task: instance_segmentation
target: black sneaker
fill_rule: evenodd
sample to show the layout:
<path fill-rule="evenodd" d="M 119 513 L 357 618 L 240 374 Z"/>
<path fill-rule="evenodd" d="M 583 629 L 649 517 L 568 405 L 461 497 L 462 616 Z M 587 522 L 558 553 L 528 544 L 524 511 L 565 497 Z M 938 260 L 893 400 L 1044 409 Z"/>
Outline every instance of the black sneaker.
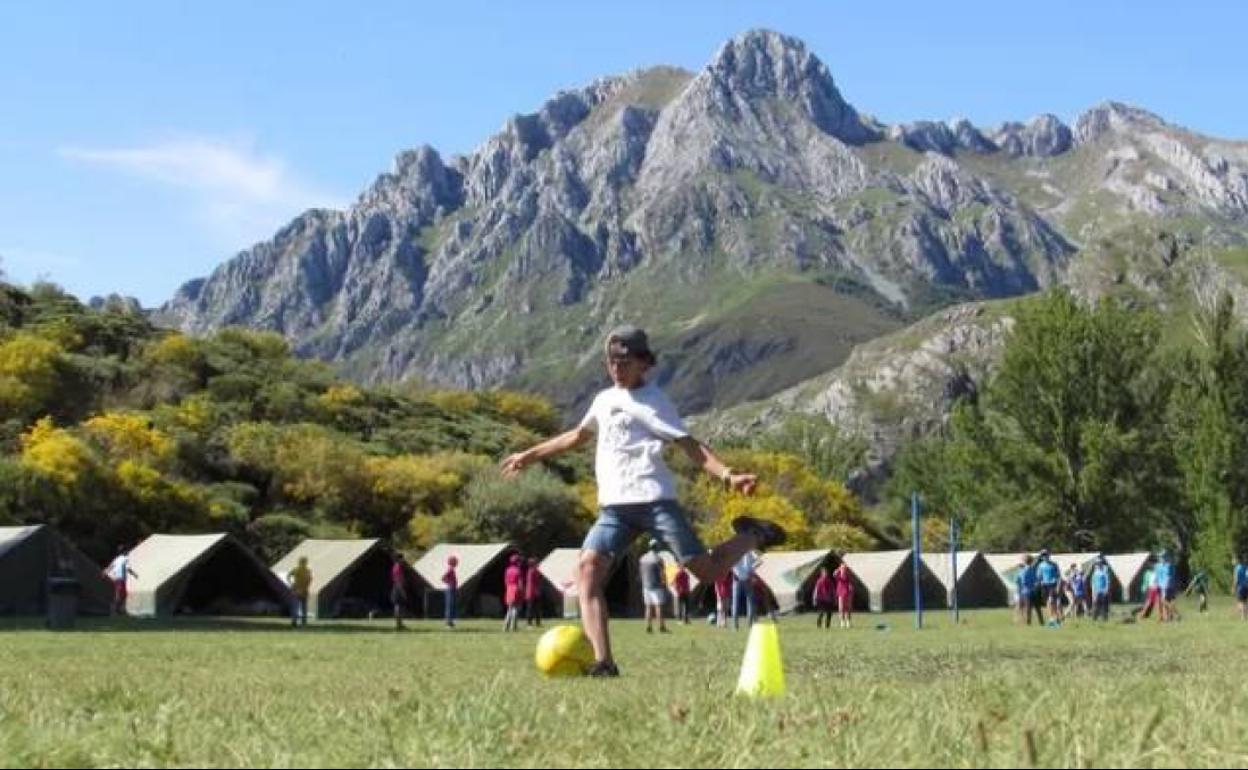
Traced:
<path fill-rule="evenodd" d="M 736 517 L 732 522 L 732 527 L 737 534 L 753 535 L 756 539 L 760 550 L 767 550 L 784 544 L 787 539 L 787 535 L 783 528 L 773 522 L 748 516 Z"/>
<path fill-rule="evenodd" d="M 620 675 L 618 668 L 614 662 L 608 661 L 600 661 L 595 663 L 586 670 L 586 676 L 597 678 L 614 678 Z"/>

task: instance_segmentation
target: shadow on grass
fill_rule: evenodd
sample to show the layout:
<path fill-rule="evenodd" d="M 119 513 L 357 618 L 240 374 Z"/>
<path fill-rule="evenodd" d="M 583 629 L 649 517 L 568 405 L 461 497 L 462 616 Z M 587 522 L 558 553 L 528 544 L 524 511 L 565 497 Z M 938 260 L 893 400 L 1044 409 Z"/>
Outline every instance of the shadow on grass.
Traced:
<path fill-rule="evenodd" d="M 318 634 L 373 634 L 399 636 L 417 634 L 443 634 L 447 636 L 465 634 L 494 633 L 497 629 L 460 626 L 449 630 L 439 621 L 406 620 L 404 629 L 396 631 L 390 619 L 384 621 L 348 620 L 309 621 L 307 625 L 293 628 L 287 618 L 269 617 L 251 618 L 237 617 L 182 616 L 171 618 L 98 617 L 79 617 L 74 628 L 61 633 L 126 633 L 241 632 L 286 633 L 293 635 Z M 0 632 L 49 632 L 45 619 L 37 616 L 0 617 Z"/>

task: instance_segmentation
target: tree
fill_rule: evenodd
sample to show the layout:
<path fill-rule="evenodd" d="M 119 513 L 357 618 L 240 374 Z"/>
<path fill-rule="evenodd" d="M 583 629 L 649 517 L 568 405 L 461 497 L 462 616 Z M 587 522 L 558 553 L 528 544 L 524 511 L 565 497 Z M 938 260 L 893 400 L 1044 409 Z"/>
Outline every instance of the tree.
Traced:
<path fill-rule="evenodd" d="M 1233 299 L 1225 293 L 1195 319 L 1197 345 L 1183 357 L 1178 367 L 1183 375 L 1175 389 L 1168 415 L 1175 455 L 1182 478 L 1182 492 L 1194 531 L 1193 566 L 1207 570 L 1213 580 L 1223 588 L 1229 587 L 1229 568 L 1235 556 L 1248 551 L 1248 335 L 1235 319 Z"/>
<path fill-rule="evenodd" d="M 760 451 L 789 454 L 800 458 L 810 469 L 823 478 L 845 482 L 853 471 L 861 467 L 865 459 L 869 444 L 861 437 L 847 433 L 821 415 L 800 414 L 787 417 L 778 427 L 760 434 L 753 440 L 752 447 Z"/>
<path fill-rule="evenodd" d="M 951 421 L 951 438 L 939 452 L 950 469 L 947 482 L 936 481 L 922 491 L 965 517 L 967 542 L 1001 548 L 1047 546 L 1075 550 L 1112 549 L 1152 544 L 1176 501 L 1172 456 L 1168 451 L 1162 418 L 1171 382 L 1156 365 L 1160 325 L 1155 313 L 1110 300 L 1086 308 L 1065 290 L 1054 290 L 1022 306 L 999 369 L 978 403 L 960 405 Z"/>
<path fill-rule="evenodd" d="M 476 476 L 466 487 L 461 508 L 448 514 L 447 522 L 458 524 L 458 531 L 448 532 L 477 541 L 511 541 L 529 553 L 546 553 L 555 547 L 579 544 L 585 532 L 580 525 L 580 502 L 575 492 L 544 470 L 534 469 L 508 481 L 492 469 Z M 422 525 L 418 521 L 414 526 L 418 531 Z"/>
<path fill-rule="evenodd" d="M 21 332 L 0 343 L 0 414 L 16 416 L 28 420 L 51 410 L 61 385 L 65 368 L 64 348 L 56 342 L 34 334 Z"/>

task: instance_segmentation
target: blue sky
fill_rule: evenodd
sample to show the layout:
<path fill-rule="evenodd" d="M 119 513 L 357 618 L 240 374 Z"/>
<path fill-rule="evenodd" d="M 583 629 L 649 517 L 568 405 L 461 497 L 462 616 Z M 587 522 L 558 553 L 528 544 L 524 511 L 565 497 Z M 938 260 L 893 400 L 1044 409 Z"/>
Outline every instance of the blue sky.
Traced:
<path fill-rule="evenodd" d="M 549 94 L 605 76 L 660 63 L 700 69 L 725 39 L 761 26 L 799 37 L 828 65 L 842 92 L 856 107 L 889 122 L 964 116 L 983 126 L 1051 111 L 1067 120 L 1106 98 L 1131 102 L 1197 131 L 1227 138 L 1248 139 L 1248 67 L 1241 55 L 1248 4 L 1230 2 L 1056 2 L 1015 5 L 999 2 L 644 2 L 370 2 L 361 10 L 345 3 L 219 2 L 5 3 L 0 11 L 0 267 L 16 282 L 52 279 L 82 297 L 117 291 L 155 306 L 179 286 L 268 235 L 309 205 L 348 205 L 400 150 L 427 143 L 447 154 L 471 151 L 514 113 L 533 111 Z"/>

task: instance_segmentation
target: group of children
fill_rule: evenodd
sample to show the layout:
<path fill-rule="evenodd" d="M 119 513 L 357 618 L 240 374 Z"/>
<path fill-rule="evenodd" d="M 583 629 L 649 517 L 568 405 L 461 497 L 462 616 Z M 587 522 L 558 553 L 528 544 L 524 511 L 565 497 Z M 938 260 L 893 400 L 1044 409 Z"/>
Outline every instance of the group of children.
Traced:
<path fill-rule="evenodd" d="M 1089 616 L 1094 620 L 1108 621 L 1111 583 L 1110 567 L 1104 556 L 1098 556 L 1088 574 L 1077 564 L 1072 563 L 1064 573 L 1052 558 L 1048 550 L 1042 550 L 1036 557 L 1026 554 L 1022 555 L 1015 574 L 1016 608 L 1019 621 L 1030 625 L 1033 612 L 1041 626 L 1046 624 L 1045 612 L 1048 614 L 1047 625 L 1058 625 L 1073 617 Z"/>
<path fill-rule="evenodd" d="M 508 566 L 504 574 L 504 604 L 506 609 L 503 628 L 504 632 L 519 630 L 519 618 L 523 607 L 527 627 L 542 627 L 541 591 L 541 577 L 538 565 L 538 560 L 534 557 L 526 558 L 516 552 L 510 556 Z"/>
<path fill-rule="evenodd" d="M 826 566 L 821 568 L 814 587 L 813 596 L 814 604 L 818 613 L 817 627 L 831 628 L 832 613 L 835 599 L 835 606 L 839 614 L 839 628 L 850 628 L 852 624 L 852 609 L 854 598 L 853 576 L 848 566 L 843 562 L 831 573 Z"/>
<path fill-rule="evenodd" d="M 1073 562 L 1063 574 L 1046 549 L 1035 557 L 1024 553 L 1016 572 L 1017 612 L 1019 621 L 1030 625 L 1033 612 L 1041 625 L 1046 625 L 1045 611 L 1048 625 L 1058 625 L 1073 617 L 1089 616 L 1094 620 L 1109 621 L 1111 574 L 1107 560 L 1103 555 L 1096 558 L 1088 572 Z M 1174 622 L 1181 618 L 1176 602 L 1178 591 L 1178 577 L 1170 552 L 1163 550 L 1149 560 L 1139 584 L 1143 602 L 1131 610 L 1130 619 L 1149 618 L 1155 610 L 1160 622 Z M 1248 567 L 1241 556 L 1234 567 L 1232 586 L 1241 618 L 1248 621 Z M 1197 595 L 1200 613 L 1208 610 L 1209 574 L 1202 570 L 1193 575 L 1185 591 L 1185 595 Z"/>

